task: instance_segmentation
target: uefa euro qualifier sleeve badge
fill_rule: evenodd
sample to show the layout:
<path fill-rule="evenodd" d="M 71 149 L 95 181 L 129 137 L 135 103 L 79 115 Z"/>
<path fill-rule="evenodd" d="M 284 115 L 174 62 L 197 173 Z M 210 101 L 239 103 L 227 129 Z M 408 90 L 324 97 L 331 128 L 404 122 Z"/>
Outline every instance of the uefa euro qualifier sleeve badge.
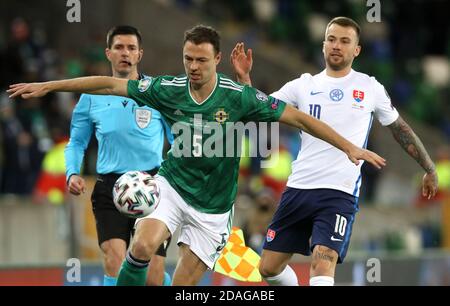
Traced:
<path fill-rule="evenodd" d="M 138 84 L 138 89 L 140 93 L 147 91 L 150 86 L 152 82 L 152 78 L 148 77 L 144 77 L 146 78 L 140 80 Z"/>

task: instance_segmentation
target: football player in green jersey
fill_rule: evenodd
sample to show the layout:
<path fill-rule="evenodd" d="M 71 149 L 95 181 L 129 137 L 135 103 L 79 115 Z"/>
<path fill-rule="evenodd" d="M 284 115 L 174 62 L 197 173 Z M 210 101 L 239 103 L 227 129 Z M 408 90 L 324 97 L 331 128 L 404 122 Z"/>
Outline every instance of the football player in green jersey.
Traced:
<path fill-rule="evenodd" d="M 229 152 L 237 152 L 229 147 L 236 143 L 234 126 L 238 123 L 255 122 L 281 122 L 296 127 L 324 140 L 343 151 L 353 163 L 359 164 L 359 160 L 366 160 L 379 168 L 385 165 L 385 160 L 373 152 L 358 147 L 346 140 L 325 124 L 302 112 L 251 87 L 239 85 L 215 70 L 221 59 L 219 34 L 213 28 L 199 25 L 185 33 L 183 52 L 185 75 L 174 77 L 165 76 L 137 81 L 129 81 L 107 77 L 90 77 L 41 83 L 12 85 L 8 92 L 12 98 L 20 95 L 24 98 L 39 97 L 51 91 L 67 91 L 128 96 L 141 104 L 149 105 L 160 111 L 171 126 L 175 141 L 156 178 L 160 187 L 161 197 L 159 205 L 151 215 L 137 221 L 135 237 L 119 274 L 118 285 L 143 285 L 149 261 L 161 243 L 181 227 L 179 241 L 180 257 L 173 278 L 173 285 L 194 285 L 198 283 L 206 270 L 213 267 L 229 236 L 238 176 L 239 155 L 230 156 Z"/>

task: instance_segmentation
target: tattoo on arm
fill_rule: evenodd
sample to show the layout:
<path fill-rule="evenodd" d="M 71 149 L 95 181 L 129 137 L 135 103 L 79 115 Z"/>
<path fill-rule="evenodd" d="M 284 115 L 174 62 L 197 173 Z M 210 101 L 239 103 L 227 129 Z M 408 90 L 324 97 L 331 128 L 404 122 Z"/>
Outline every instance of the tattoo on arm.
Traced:
<path fill-rule="evenodd" d="M 396 121 L 388 126 L 392 132 L 393 136 L 403 149 L 412 157 L 416 160 L 427 173 L 432 173 L 435 169 L 434 164 L 424 146 L 418 136 L 414 132 L 408 124 L 400 117 Z"/>

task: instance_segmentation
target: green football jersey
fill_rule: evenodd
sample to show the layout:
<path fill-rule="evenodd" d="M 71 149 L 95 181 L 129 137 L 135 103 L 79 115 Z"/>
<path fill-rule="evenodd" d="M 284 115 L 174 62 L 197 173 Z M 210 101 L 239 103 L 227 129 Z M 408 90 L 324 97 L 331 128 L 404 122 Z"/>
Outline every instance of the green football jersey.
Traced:
<path fill-rule="evenodd" d="M 144 79 L 139 81 L 129 80 L 128 85 L 128 96 L 141 105 L 148 105 L 159 111 L 164 117 L 170 126 L 175 139 L 166 159 L 162 164 L 159 174 L 166 178 L 170 184 L 189 205 L 202 212 L 217 214 L 225 213 L 231 209 L 234 203 L 237 191 L 237 182 L 239 171 L 241 135 L 237 130 L 249 122 L 271 122 L 278 121 L 287 105 L 283 102 L 268 96 L 256 89 L 248 86 L 242 86 L 223 75 L 217 73 L 217 82 L 211 95 L 201 104 L 197 103 L 191 95 L 189 81 L 185 74 L 177 77 L 165 76 Z"/>

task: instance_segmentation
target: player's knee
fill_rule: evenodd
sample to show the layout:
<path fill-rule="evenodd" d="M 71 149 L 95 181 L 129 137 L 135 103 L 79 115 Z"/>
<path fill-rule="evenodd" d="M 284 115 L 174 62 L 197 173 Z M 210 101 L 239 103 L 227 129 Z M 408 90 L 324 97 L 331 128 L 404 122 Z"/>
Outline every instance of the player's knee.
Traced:
<path fill-rule="evenodd" d="M 280 274 L 282 272 L 282 268 L 280 267 L 276 267 L 267 263 L 268 262 L 262 261 L 261 262 L 259 267 L 259 271 L 262 277 L 265 278 L 269 277 L 273 277 Z"/>
<path fill-rule="evenodd" d="M 147 260 L 149 260 L 156 251 L 158 246 L 153 241 L 146 239 L 138 239 L 134 241 L 133 242 L 131 248 L 131 252 L 134 257 L 138 259 Z"/>

